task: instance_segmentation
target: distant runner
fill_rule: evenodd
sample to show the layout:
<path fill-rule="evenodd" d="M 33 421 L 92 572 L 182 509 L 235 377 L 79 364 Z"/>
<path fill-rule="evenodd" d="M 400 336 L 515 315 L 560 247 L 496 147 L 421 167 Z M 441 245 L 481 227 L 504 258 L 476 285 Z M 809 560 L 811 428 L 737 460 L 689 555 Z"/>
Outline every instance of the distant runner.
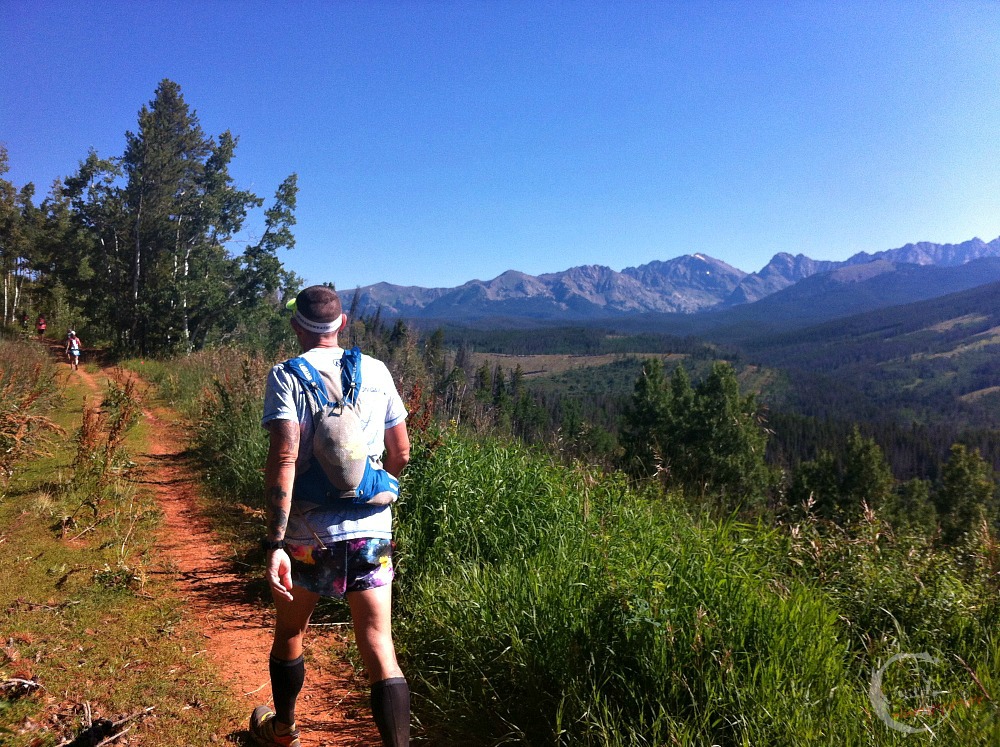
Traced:
<path fill-rule="evenodd" d="M 38 337 L 43 337 L 46 330 L 47 324 L 44 315 L 40 314 L 37 319 L 36 324 L 36 329 Z"/>
<path fill-rule="evenodd" d="M 66 352 L 70 365 L 74 371 L 78 370 L 82 344 L 80 339 L 76 334 L 74 330 L 70 330 L 67 337 Z"/>

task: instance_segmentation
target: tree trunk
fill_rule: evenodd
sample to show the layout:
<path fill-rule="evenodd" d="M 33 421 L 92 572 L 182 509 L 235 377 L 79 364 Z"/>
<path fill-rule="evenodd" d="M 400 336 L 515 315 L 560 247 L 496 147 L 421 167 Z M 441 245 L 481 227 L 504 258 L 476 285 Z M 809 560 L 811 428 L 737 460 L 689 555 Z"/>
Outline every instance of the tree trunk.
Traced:
<path fill-rule="evenodd" d="M 186 353 L 190 354 L 193 349 L 192 341 L 189 326 L 188 303 L 188 281 L 190 265 L 191 245 L 189 242 L 184 254 L 182 282 L 182 308 L 183 336 Z"/>
<path fill-rule="evenodd" d="M 10 307 L 10 323 L 13 324 L 16 320 L 16 312 L 21 300 L 21 290 L 23 283 L 24 275 L 18 272 L 15 275 L 13 287 L 13 300 Z"/>
<path fill-rule="evenodd" d="M 10 273 L 4 271 L 3 288 L 3 322 L 5 325 L 9 323 L 8 314 L 8 298 L 10 279 Z"/>
<path fill-rule="evenodd" d="M 135 222 L 135 238 L 132 273 L 131 301 L 132 299 L 131 318 L 129 322 L 129 342 L 132 346 L 139 344 L 138 335 L 139 320 L 138 315 L 138 302 L 140 282 L 141 262 L 141 227 L 143 200 L 143 195 L 140 193 Z"/>

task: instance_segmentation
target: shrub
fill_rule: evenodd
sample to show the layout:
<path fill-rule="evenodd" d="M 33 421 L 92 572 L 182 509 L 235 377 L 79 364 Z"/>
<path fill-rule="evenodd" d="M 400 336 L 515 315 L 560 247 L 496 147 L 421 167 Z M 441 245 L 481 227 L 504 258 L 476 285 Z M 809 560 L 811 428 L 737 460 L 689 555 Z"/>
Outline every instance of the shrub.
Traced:
<path fill-rule="evenodd" d="M 263 471 L 267 450 L 266 432 L 260 426 L 264 384 L 272 363 L 262 355 L 242 353 L 228 349 L 217 349 L 196 354 L 178 363 L 177 381 L 183 381 L 189 398 L 193 382 L 200 382 L 197 399 L 198 409 L 194 445 L 205 469 L 206 478 L 213 487 L 225 496 L 244 501 L 259 501 L 263 494 Z"/>
<path fill-rule="evenodd" d="M 46 445 L 51 435 L 64 432 L 61 428 L 44 414 L 54 405 L 58 396 L 54 376 L 55 368 L 41 347 L 31 342 L 0 339 L 0 484 L 6 485 L 16 465 L 46 452 Z"/>

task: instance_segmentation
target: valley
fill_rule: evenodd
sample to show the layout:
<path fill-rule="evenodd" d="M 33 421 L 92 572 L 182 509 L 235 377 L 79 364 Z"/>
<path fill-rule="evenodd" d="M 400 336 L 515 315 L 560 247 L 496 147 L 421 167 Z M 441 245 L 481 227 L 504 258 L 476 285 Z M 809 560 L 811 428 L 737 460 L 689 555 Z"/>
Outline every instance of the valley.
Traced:
<path fill-rule="evenodd" d="M 485 365 L 492 369 L 499 366 L 508 372 L 520 367 L 524 378 L 528 380 L 560 375 L 572 371 L 605 367 L 628 358 L 635 359 L 654 358 L 668 362 L 680 361 L 687 357 L 685 354 L 659 353 L 613 354 L 574 355 L 570 354 L 531 354 L 519 355 L 496 353 L 472 353 L 472 360 L 475 368 Z"/>

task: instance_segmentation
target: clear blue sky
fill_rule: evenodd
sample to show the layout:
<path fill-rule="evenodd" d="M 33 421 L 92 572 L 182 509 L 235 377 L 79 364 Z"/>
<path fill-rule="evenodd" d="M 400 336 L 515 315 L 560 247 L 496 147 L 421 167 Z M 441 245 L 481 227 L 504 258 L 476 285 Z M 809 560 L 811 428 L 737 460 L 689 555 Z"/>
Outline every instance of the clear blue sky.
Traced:
<path fill-rule="evenodd" d="M 133 2 L 0 0 L 0 40 L 5 68 L 0 78 L 0 140 L 8 146 L 14 184 L 34 182 L 43 195 L 53 180 L 73 172 L 92 146 L 103 156 L 120 155 L 140 109 L 163 77 L 176 81 L 208 134 L 230 130 L 241 138 L 232 170 L 238 184 L 270 200 L 281 179 L 299 173 L 298 244 L 282 261 L 308 281 L 334 281 L 341 290 L 378 281 L 445 288 L 514 269 L 537 275 L 588 263 L 622 268 L 702 251 L 747 271 L 758 270 L 779 250 L 832 260 L 921 240 L 952 242 L 1000 236 L 1000 2 L 853 2 L 543 1 L 309 2 Z M 239 238 L 253 238 L 261 229 L 258 215 Z"/>

